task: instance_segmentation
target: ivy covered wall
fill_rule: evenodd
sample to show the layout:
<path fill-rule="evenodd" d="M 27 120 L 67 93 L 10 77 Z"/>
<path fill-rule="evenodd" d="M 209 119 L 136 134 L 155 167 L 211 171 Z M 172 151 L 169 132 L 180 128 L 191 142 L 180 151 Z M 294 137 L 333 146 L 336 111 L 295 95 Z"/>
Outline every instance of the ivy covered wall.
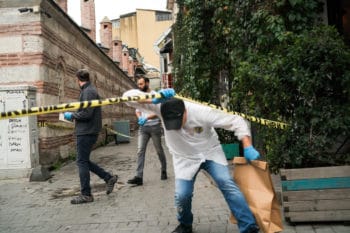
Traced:
<path fill-rule="evenodd" d="M 282 167 L 302 167 L 346 164 L 350 162 L 349 150 L 350 132 L 350 64 L 350 51 L 344 40 L 335 28 L 325 25 L 321 16 L 324 9 L 324 1 L 312 0 L 271 0 L 267 1 L 249 0 L 177 0 L 180 11 L 174 28 L 175 42 L 174 64 L 176 81 L 175 86 L 178 93 L 200 100 L 218 104 L 223 93 L 230 96 L 229 106 L 233 110 L 260 117 L 287 122 L 291 126 L 286 130 L 277 130 L 254 124 L 252 125 L 255 137 L 255 143 L 275 171 Z"/>

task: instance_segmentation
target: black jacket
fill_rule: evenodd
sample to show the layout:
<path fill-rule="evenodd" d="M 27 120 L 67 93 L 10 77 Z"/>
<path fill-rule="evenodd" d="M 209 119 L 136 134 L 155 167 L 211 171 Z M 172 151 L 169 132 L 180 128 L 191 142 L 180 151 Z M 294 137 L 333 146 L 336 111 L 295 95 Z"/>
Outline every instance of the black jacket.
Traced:
<path fill-rule="evenodd" d="M 92 108 L 86 108 L 78 109 L 78 111 L 73 114 L 73 119 L 75 119 L 75 131 L 76 135 L 89 135 L 98 134 L 102 127 L 102 120 L 101 107 L 96 107 Z M 79 101 L 85 101 L 90 100 L 101 99 L 100 98 L 96 89 L 90 82 L 88 82 L 81 86 L 81 91 Z"/>

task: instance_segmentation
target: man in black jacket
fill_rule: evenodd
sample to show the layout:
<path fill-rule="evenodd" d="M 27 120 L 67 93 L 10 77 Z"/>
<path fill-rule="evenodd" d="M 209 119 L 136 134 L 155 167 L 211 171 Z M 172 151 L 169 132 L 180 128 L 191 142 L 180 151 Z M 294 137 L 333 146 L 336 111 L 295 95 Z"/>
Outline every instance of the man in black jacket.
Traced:
<path fill-rule="evenodd" d="M 75 112 L 65 112 L 64 117 L 66 120 L 75 121 L 75 129 L 77 148 L 77 163 L 79 171 L 79 175 L 81 188 L 81 194 L 71 200 L 71 204 L 80 204 L 94 201 L 91 193 L 90 180 L 90 171 L 97 175 L 106 182 L 106 191 L 107 195 L 111 193 L 118 178 L 118 176 L 110 174 L 96 164 L 90 161 L 90 154 L 93 146 L 96 142 L 100 131 L 102 127 L 101 107 L 96 107 L 92 108 L 82 108 Z M 87 101 L 96 99 L 100 99 L 96 89 L 90 82 L 89 72 L 83 68 L 77 71 L 76 75 L 81 91 L 79 101 Z"/>

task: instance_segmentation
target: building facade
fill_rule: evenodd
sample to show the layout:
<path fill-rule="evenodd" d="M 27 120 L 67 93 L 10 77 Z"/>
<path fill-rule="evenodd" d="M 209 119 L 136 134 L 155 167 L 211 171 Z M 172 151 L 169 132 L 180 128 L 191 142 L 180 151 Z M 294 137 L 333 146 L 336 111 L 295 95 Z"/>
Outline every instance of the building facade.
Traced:
<path fill-rule="evenodd" d="M 172 16 L 171 12 L 166 11 L 162 11 L 139 9 L 135 9 L 137 11 L 126 14 L 120 16 L 120 18 L 112 20 L 112 36 L 113 40 L 120 40 L 128 46 L 128 48 L 136 48 L 143 58 L 142 62 L 147 65 L 152 66 L 159 69 L 159 58 L 153 48 L 154 43 L 162 33 L 172 25 Z"/>
<path fill-rule="evenodd" d="M 82 26 L 77 25 L 66 13 L 67 9 L 67 2 L 63 0 L 54 1 L 50 0 L 0 0 L 0 85 L 8 87 L 22 85 L 33 86 L 36 90 L 36 106 L 44 106 L 77 101 L 80 91 L 76 79 L 75 74 L 78 69 L 85 68 L 89 70 L 92 82 L 97 88 L 101 97 L 105 98 L 121 96 L 124 91 L 136 87 L 135 82 L 120 68 L 118 64 L 101 49 L 95 42 L 94 21 L 94 0 L 81 0 L 82 7 L 87 13 L 83 15 L 86 19 L 82 19 Z M 60 158 L 64 158 L 75 152 L 75 141 L 73 131 L 67 123 L 59 122 L 58 113 L 37 115 L 37 120 L 40 126 L 38 130 L 40 165 L 50 166 Z M 135 123 L 134 110 L 123 104 L 116 104 L 103 107 L 103 124 L 111 126 L 114 121 L 121 119 L 131 119 L 131 124 Z M 100 135 L 99 142 L 104 141 L 104 134 Z M 118 56 L 122 56 L 120 49 Z"/>

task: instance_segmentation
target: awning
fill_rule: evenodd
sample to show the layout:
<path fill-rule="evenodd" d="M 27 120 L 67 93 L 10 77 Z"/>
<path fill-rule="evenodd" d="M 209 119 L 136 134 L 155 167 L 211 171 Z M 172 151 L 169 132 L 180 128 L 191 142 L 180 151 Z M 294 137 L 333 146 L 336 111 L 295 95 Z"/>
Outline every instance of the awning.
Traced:
<path fill-rule="evenodd" d="M 154 44 L 154 50 L 158 53 L 168 44 L 172 41 L 171 33 L 172 31 L 172 26 L 162 33 L 162 34 L 156 41 Z"/>
<path fill-rule="evenodd" d="M 173 45 L 172 44 L 172 39 L 170 39 L 172 38 L 168 39 L 165 43 L 162 48 L 161 47 L 159 52 L 162 53 L 169 53 L 172 49 Z"/>

